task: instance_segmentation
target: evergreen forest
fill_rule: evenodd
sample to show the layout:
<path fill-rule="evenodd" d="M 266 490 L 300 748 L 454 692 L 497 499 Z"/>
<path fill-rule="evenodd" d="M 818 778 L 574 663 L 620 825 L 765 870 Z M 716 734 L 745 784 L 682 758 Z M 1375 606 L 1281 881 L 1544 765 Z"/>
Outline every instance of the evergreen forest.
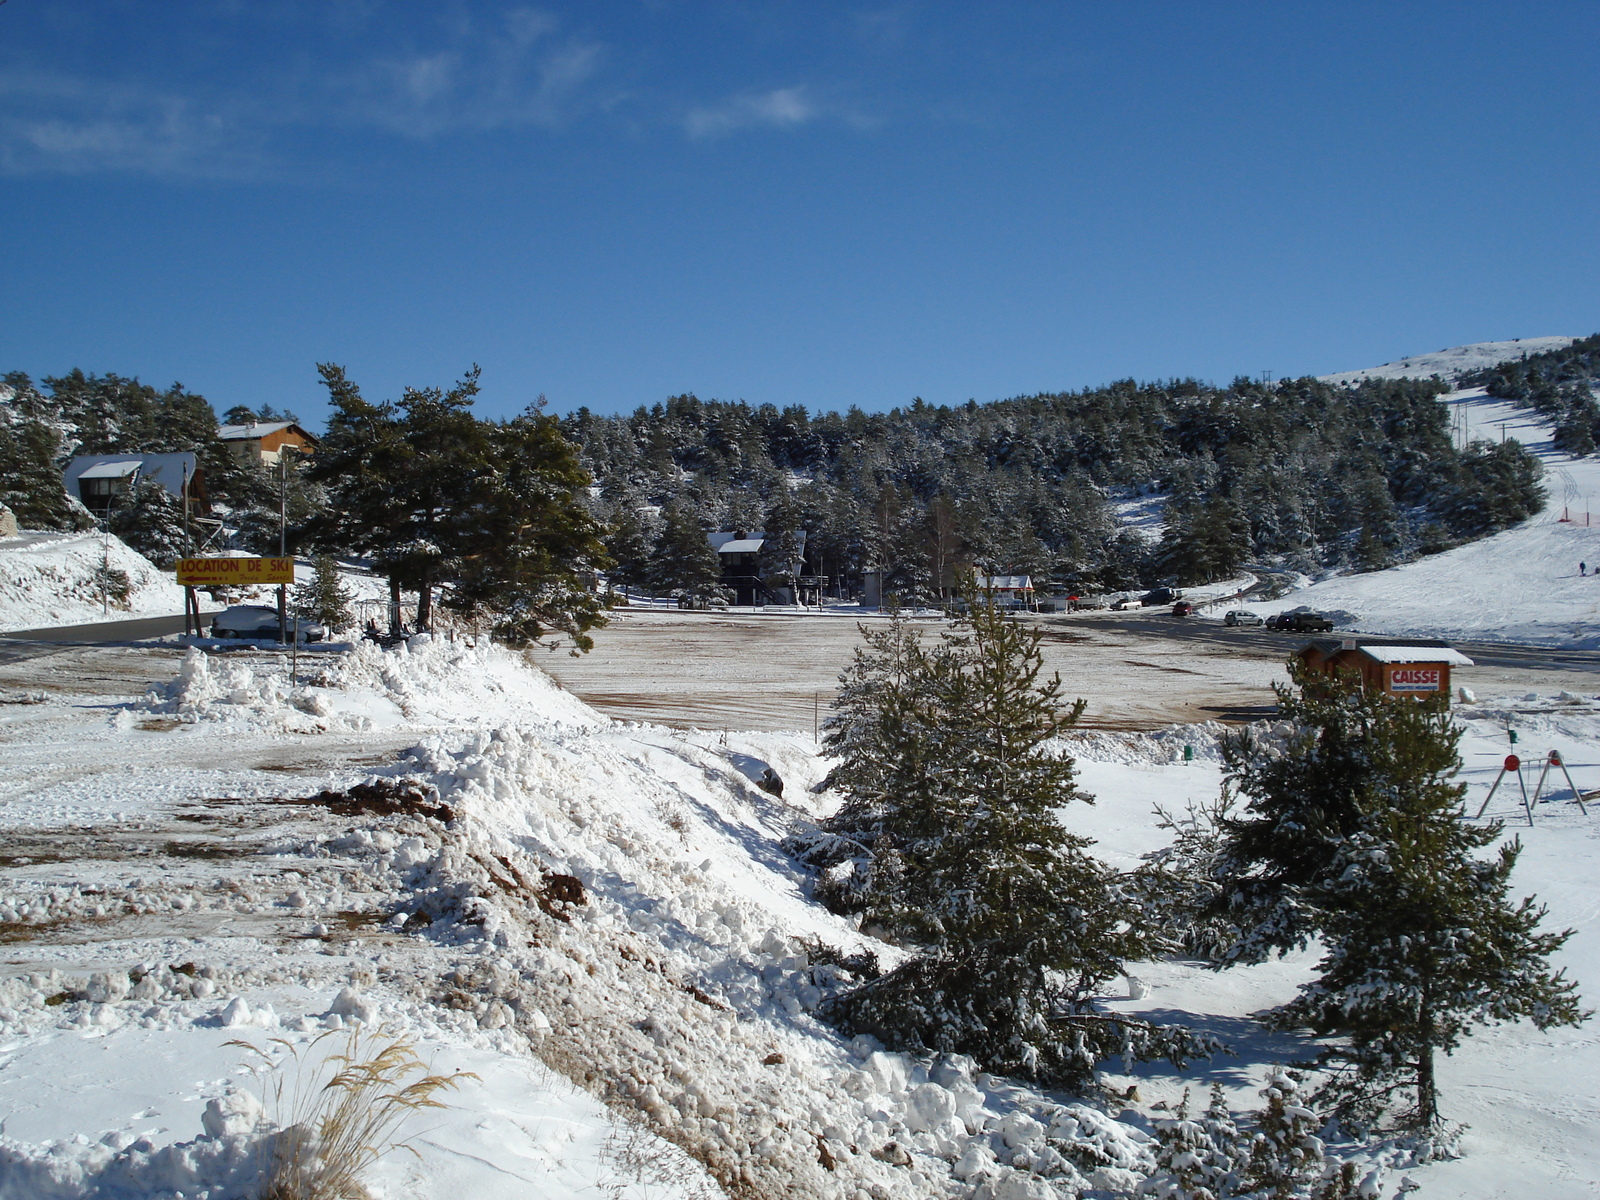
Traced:
<path fill-rule="evenodd" d="M 1540 510 L 1545 500 L 1537 460 L 1518 443 L 1455 445 L 1441 404 L 1442 380 L 1378 380 L 1337 387 L 1307 377 L 1267 383 L 1240 377 L 1224 388 L 1189 379 L 1107 386 L 949 407 L 916 401 L 885 413 L 825 412 L 679 396 L 609 418 L 583 409 L 553 421 L 597 486 L 584 499 L 602 527 L 616 583 L 665 595 L 715 592 L 716 563 L 684 550 L 706 530 L 762 530 L 775 545 L 805 531 L 807 570 L 825 577 L 831 595 L 855 595 L 868 571 L 880 572 L 884 593 L 912 604 L 949 594 L 956 564 L 972 563 L 996 574 L 1030 574 L 1041 595 L 1209 582 L 1252 563 L 1306 571 L 1382 568 L 1498 531 Z M 21 373 L 6 374 L 0 400 L 0 495 L 27 528 L 82 528 L 88 517 L 60 488 L 60 471 L 73 453 L 199 451 L 211 501 L 225 510 L 233 548 L 276 551 L 279 482 L 274 473 L 236 461 L 216 438 L 218 419 L 206 399 L 175 384 L 162 391 L 133 379 L 74 371 L 36 383 Z M 1550 414 L 1563 444 L 1583 454 L 1600 438 L 1600 412 L 1589 391 L 1599 334 L 1566 350 L 1502 365 L 1471 381 Z M 328 475 L 289 473 L 290 548 L 350 552 L 370 540 L 329 514 Z M 121 521 L 125 537 L 161 561 L 175 553 L 170 533 L 130 514 Z M 292 419 L 292 414 L 238 407 L 224 421 Z M 1160 523 L 1138 528 L 1126 518 L 1141 510 Z"/>
<path fill-rule="evenodd" d="M 1040 591 L 1089 592 L 1220 579 L 1247 563 L 1276 563 L 1314 573 L 1329 568 L 1377 569 L 1494 532 L 1539 511 L 1544 501 L 1536 459 L 1517 443 L 1453 445 L 1438 380 L 1371 380 L 1349 388 L 1302 378 L 1267 384 L 1241 378 L 1222 389 L 1188 379 L 1142 384 L 1128 380 L 1097 388 L 949 407 L 916 402 L 886 413 L 827 412 L 702 400 L 688 394 L 614 418 L 579 410 L 562 421 L 600 487 L 599 515 L 613 527 L 611 547 L 622 582 L 662 590 L 675 584 L 673 559 L 652 552 L 663 531 L 658 512 L 692 510 L 704 527 L 727 530 L 802 527 L 809 533 L 808 564 L 834 586 L 854 587 L 867 569 L 885 572 L 885 591 L 910 602 L 948 589 L 952 562 L 974 562 L 994 573 L 1030 573 Z M 1154 496 L 1165 498 L 1165 533 L 1147 538 L 1118 519 L 1118 507 Z"/>

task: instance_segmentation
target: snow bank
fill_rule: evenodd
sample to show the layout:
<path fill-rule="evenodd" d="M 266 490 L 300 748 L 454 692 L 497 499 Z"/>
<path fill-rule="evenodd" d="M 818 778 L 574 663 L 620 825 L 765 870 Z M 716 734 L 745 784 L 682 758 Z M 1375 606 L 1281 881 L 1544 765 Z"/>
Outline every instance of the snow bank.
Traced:
<path fill-rule="evenodd" d="M 1084 731 L 1070 733 L 1059 740 L 1064 751 L 1077 759 L 1099 763 L 1173 765 L 1194 761 L 1217 763 L 1221 761 L 1220 740 L 1228 728 L 1216 720 L 1199 723 L 1168 726 L 1157 730 L 1138 732 Z"/>
<path fill-rule="evenodd" d="M 370 641 L 359 641 L 350 653 L 331 660 L 321 657 L 302 659 L 298 676 L 292 675 L 289 653 L 209 655 L 193 646 L 185 656 L 176 680 L 147 694 L 143 708 L 194 723 L 218 723 L 292 732 L 362 731 L 411 725 L 423 728 L 477 724 L 486 717 L 534 723 L 600 724 L 607 721 L 537 669 L 535 652 L 517 652 L 492 643 L 423 634 L 387 650 Z"/>
<path fill-rule="evenodd" d="M 183 591 L 170 577 L 115 537 L 105 538 L 98 534 L 23 533 L 17 537 L 0 539 L 0 632 L 124 619 L 132 617 L 180 614 L 183 610 Z M 103 604 L 100 582 L 103 562 L 128 577 L 129 593 L 125 601 L 111 600 L 108 608 Z"/>

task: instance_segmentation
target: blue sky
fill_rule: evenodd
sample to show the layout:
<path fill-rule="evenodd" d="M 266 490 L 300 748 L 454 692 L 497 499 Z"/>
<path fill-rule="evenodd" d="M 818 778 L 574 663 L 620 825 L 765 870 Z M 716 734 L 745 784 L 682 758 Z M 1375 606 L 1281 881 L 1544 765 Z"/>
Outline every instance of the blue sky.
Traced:
<path fill-rule="evenodd" d="M 1600 75 L 1593 66 L 1600 10 L 1594 3 L 1138 3 L 740 3 L 645 0 L 540 5 L 362 0 L 9 0 L 0 10 L 0 370 L 116 372 L 202 391 L 218 406 L 269 403 L 321 419 L 314 363 L 337 360 L 377 399 L 483 367 L 482 413 L 509 416 L 542 392 L 555 410 L 625 411 L 677 393 L 817 408 L 979 400 L 1135 378 L 1324 373 L 1475 341 L 1597 330 Z"/>

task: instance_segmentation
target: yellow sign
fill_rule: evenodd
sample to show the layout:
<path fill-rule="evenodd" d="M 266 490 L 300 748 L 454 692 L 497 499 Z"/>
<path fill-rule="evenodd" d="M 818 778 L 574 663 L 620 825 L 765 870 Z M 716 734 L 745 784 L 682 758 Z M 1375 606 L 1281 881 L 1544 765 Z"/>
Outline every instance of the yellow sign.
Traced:
<path fill-rule="evenodd" d="M 289 584 L 294 582 L 294 558 L 253 558 L 197 558 L 179 559 L 177 566 L 177 581 L 180 585 L 205 587 Z"/>

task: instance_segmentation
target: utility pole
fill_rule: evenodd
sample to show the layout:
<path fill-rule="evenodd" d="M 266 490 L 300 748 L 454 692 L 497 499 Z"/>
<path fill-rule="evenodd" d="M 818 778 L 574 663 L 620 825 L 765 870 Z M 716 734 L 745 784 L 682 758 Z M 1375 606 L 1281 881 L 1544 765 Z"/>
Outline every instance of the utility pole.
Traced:
<path fill-rule="evenodd" d="M 286 481 L 287 471 L 286 450 L 280 447 L 279 454 L 280 478 L 280 537 L 279 558 L 287 557 L 286 550 Z M 288 640 L 287 589 L 287 584 L 280 584 L 278 590 L 278 602 L 280 633 L 280 644 Z"/>
<path fill-rule="evenodd" d="M 109 616 L 109 528 L 110 511 L 109 507 L 101 520 L 102 544 L 102 569 L 100 575 L 100 582 L 102 594 L 103 616 Z"/>
<path fill-rule="evenodd" d="M 190 526 L 190 468 L 186 462 L 183 466 L 182 485 L 183 537 L 183 558 L 190 558 L 193 554 Z M 200 633 L 197 600 L 194 587 L 186 585 L 184 589 L 185 617 L 185 636 Z"/>

